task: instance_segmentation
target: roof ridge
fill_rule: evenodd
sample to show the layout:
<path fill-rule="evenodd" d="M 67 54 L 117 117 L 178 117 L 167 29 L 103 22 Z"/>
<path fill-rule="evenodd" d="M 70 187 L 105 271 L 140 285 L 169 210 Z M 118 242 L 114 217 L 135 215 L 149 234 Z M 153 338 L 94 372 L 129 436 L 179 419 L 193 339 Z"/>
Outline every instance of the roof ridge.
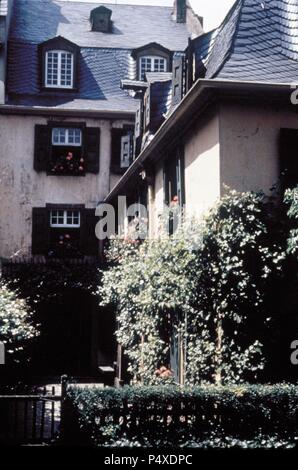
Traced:
<path fill-rule="evenodd" d="M 160 8 L 169 9 L 173 9 L 173 7 L 172 6 L 160 5 L 148 5 L 138 4 L 122 3 L 118 4 L 109 2 L 105 3 L 101 2 L 96 2 L 80 0 L 55 0 L 55 3 L 58 3 L 71 4 L 71 3 L 88 5 L 103 6 L 107 5 L 115 7 L 120 6 L 144 7 L 149 8 L 147 7 Z M 52 2 L 52 0 L 40 0 L 43 2 L 48 3 Z M 21 1 L 25 2 L 29 0 L 19 0 L 17 1 Z"/>

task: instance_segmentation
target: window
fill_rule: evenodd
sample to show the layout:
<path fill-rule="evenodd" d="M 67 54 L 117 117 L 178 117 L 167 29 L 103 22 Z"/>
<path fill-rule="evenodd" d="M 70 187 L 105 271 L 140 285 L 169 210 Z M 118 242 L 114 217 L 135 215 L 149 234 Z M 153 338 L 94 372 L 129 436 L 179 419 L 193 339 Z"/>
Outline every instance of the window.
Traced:
<path fill-rule="evenodd" d="M 289 188 L 291 189 L 297 186 L 298 182 L 298 129 L 293 129 L 281 128 L 280 143 L 280 159 L 281 181 L 281 188 L 283 191 Z"/>
<path fill-rule="evenodd" d="M 133 127 L 128 126 L 130 127 L 121 129 L 116 128 L 112 129 L 112 150 L 111 167 L 111 171 L 116 174 L 123 174 L 130 165 L 132 161 L 133 157 L 133 140 L 134 132 Z"/>
<path fill-rule="evenodd" d="M 121 148 L 120 167 L 123 168 L 128 168 L 130 165 L 132 158 L 132 154 L 131 156 L 132 150 L 132 136 L 133 135 L 129 134 L 124 136 L 121 139 Z"/>
<path fill-rule="evenodd" d="M 32 255 L 44 255 L 53 258 L 81 258 L 85 256 L 96 256 L 98 253 L 98 240 L 95 233 L 95 227 L 98 220 L 95 214 L 95 209 L 87 209 L 82 205 L 57 205 L 49 204 L 45 207 L 33 208 L 32 219 Z"/>
<path fill-rule="evenodd" d="M 86 163 L 83 153 L 82 142 L 82 129 L 74 127 L 67 128 L 65 127 L 53 127 L 51 133 L 51 141 L 52 145 L 49 171 L 55 174 L 81 175 L 85 175 Z"/>
<path fill-rule="evenodd" d="M 49 122 L 49 125 L 35 125 L 35 132 L 34 169 L 39 172 L 46 171 L 52 175 L 84 176 L 86 172 L 95 173 L 99 173 L 100 134 L 100 129 L 96 128 L 86 127 L 84 123 L 69 122 L 67 128 L 65 123 L 61 125 L 59 122 Z"/>
<path fill-rule="evenodd" d="M 46 73 L 45 71 L 46 82 L 45 83 L 47 87 L 64 88 L 73 88 L 73 68 L 74 60 L 73 55 L 71 52 L 59 50 L 54 50 L 46 52 Z"/>
<path fill-rule="evenodd" d="M 62 128 L 64 127 L 59 128 L 55 127 L 52 131 L 52 145 L 60 145 L 64 146 L 68 145 L 75 146 L 81 146 L 82 144 L 82 133 L 81 129 L 77 128 Z"/>
<path fill-rule="evenodd" d="M 167 63 L 166 59 L 161 57 L 155 56 L 145 56 L 140 58 L 140 65 L 139 70 L 140 68 L 139 79 L 141 80 L 145 80 L 145 76 L 146 72 L 166 72 L 167 70 Z"/>
<path fill-rule="evenodd" d="M 178 204 L 182 207 L 185 202 L 184 173 L 184 161 L 183 150 L 180 148 L 176 150 L 176 154 L 167 159 L 164 166 L 164 200 L 165 204 L 169 206 Z"/>
<path fill-rule="evenodd" d="M 80 226 L 80 213 L 79 211 L 67 210 L 52 210 L 50 213 L 50 226 L 53 227 L 75 228 L 79 228 Z"/>

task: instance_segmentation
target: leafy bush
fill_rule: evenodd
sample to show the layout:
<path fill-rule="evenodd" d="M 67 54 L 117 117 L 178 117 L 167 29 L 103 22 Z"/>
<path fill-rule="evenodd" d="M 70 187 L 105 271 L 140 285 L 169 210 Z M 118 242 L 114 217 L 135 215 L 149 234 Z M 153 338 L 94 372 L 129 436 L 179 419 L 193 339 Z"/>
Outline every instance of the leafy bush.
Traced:
<path fill-rule="evenodd" d="M 281 384 L 272 386 L 248 385 L 225 387 L 210 386 L 206 387 L 180 388 L 173 386 L 109 388 L 101 389 L 80 388 L 73 386 L 68 389 L 68 418 L 65 422 L 64 439 L 74 443 L 77 437 L 77 442 L 94 445 L 115 446 L 140 446 L 145 447 L 156 446 L 233 447 L 285 447 L 294 445 L 298 438 L 297 426 L 298 410 L 298 386 Z M 79 432 L 75 438 L 75 431 Z"/>
<path fill-rule="evenodd" d="M 257 372 L 264 367 L 264 357 L 259 336 L 270 319 L 262 304 L 271 276 L 279 276 L 284 255 L 283 249 L 270 238 L 269 230 L 271 218 L 266 206 L 267 201 L 262 194 L 242 193 L 231 191 L 217 203 L 204 220 L 184 219 L 173 236 L 167 237 L 162 233 L 158 239 L 139 243 L 135 240 L 115 240 L 111 242 L 108 253 L 109 269 L 103 272 L 100 290 L 101 304 L 113 303 L 116 307 L 118 324 L 117 339 L 124 348 L 129 359 L 129 370 L 133 378 L 133 383 L 154 384 L 159 381 L 154 371 L 162 366 L 171 367 L 170 361 L 171 343 L 175 342 L 184 355 L 184 365 L 179 381 L 188 385 L 209 383 L 226 384 L 257 380 Z"/>
<path fill-rule="evenodd" d="M 6 352 L 15 360 L 17 360 L 19 353 L 23 350 L 25 343 L 38 335 L 38 331 L 37 327 L 33 325 L 32 319 L 33 315 L 26 300 L 20 297 L 18 292 L 11 287 L 9 287 L 2 281 L 0 281 L 0 341 L 6 345 Z"/>

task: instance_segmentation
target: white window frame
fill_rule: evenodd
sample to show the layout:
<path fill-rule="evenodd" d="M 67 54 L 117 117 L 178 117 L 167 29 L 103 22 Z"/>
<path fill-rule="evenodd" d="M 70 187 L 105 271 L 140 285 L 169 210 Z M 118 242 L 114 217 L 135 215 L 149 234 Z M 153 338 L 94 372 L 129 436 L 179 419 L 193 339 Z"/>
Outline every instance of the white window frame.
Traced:
<path fill-rule="evenodd" d="M 55 209 L 50 211 L 50 227 L 53 228 L 80 228 L 81 224 L 81 214 L 79 210 L 71 210 Z M 55 222 L 53 222 L 53 218 L 58 219 L 58 214 L 59 212 L 63 212 L 63 223 Z M 70 216 L 70 212 L 71 214 L 72 221 L 75 217 L 78 217 L 78 223 L 68 223 L 67 220 Z M 58 213 L 55 216 L 54 213 Z"/>
<path fill-rule="evenodd" d="M 46 52 L 45 63 L 45 86 L 51 88 L 73 89 L 74 75 L 74 55 L 72 52 L 64 50 L 50 50 Z M 71 56 L 71 84 L 69 85 L 62 85 L 61 82 L 62 67 L 61 66 L 62 58 L 62 54 L 70 54 Z M 48 78 L 48 67 L 49 53 L 56 54 L 58 55 L 57 81 L 57 84 L 55 84 L 49 83 Z"/>
<path fill-rule="evenodd" d="M 142 69 L 142 60 L 150 60 L 151 62 L 150 66 L 150 70 L 146 70 L 146 72 L 155 72 L 154 65 L 154 61 L 155 59 L 162 60 L 164 64 L 164 68 L 165 69 L 156 71 L 157 72 L 167 72 L 167 59 L 164 57 L 156 55 L 150 55 L 146 56 L 141 56 L 139 59 L 139 80 L 143 81 L 144 79 Z"/>
<path fill-rule="evenodd" d="M 54 127 L 52 130 L 52 145 L 55 146 L 64 146 L 81 147 L 82 145 L 82 129 L 78 128 L 70 127 L 71 128 L 63 127 Z M 80 141 L 79 143 L 73 142 L 69 142 L 69 131 L 71 131 L 72 130 L 79 130 L 80 134 Z M 63 129 L 65 132 L 65 142 L 60 142 L 60 139 L 58 135 L 58 137 L 59 141 L 57 142 L 54 141 L 54 134 L 57 129 L 59 131 Z"/>
<path fill-rule="evenodd" d="M 121 151 L 120 164 L 120 168 L 127 168 L 129 167 L 131 162 L 132 146 L 132 138 L 131 134 L 127 134 L 121 138 Z"/>

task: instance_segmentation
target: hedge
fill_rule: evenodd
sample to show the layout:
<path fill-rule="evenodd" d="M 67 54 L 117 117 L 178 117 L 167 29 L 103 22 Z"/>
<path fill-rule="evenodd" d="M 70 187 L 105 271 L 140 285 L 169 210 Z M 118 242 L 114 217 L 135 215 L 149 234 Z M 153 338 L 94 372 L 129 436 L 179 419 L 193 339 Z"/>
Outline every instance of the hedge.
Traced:
<path fill-rule="evenodd" d="M 298 408 L 298 386 L 282 384 L 280 385 L 255 385 L 224 387 L 209 386 L 182 389 L 176 386 L 107 388 L 101 389 L 70 386 L 64 408 L 65 414 L 62 438 L 63 442 L 99 446 L 138 446 L 151 447 L 164 446 L 169 447 L 184 446 L 223 447 L 227 446 L 262 447 L 293 446 L 298 438 L 297 428 Z"/>

